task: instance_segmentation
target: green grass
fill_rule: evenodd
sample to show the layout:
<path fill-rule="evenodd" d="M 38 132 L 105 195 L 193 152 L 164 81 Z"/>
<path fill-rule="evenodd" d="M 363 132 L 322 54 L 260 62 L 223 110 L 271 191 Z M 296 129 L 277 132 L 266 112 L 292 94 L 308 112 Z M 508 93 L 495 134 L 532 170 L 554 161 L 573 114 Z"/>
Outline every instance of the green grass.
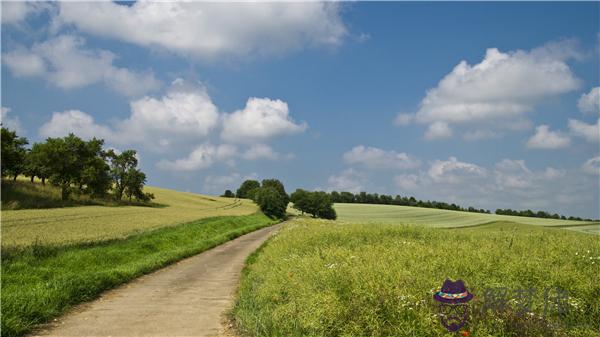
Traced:
<path fill-rule="evenodd" d="M 148 230 L 176 225 L 204 218 L 219 216 L 248 215 L 257 212 L 258 208 L 251 200 L 225 198 L 195 194 L 147 186 L 144 190 L 155 195 L 155 202 L 163 207 L 126 206 L 110 207 L 98 205 L 43 209 L 2 210 L 2 247 L 26 246 L 34 244 L 71 244 L 85 242 L 94 242 L 119 238 L 125 238 Z M 42 191 L 46 189 L 52 194 L 56 188 L 48 185 L 44 187 L 38 183 L 32 184 L 27 181 L 18 182 L 34 190 L 33 195 L 42 196 L 43 201 L 51 197 L 44 196 Z M 6 193 L 3 185 L 2 194 Z"/>
<path fill-rule="evenodd" d="M 164 206 L 154 202 L 142 202 L 123 200 L 118 201 L 108 197 L 103 199 L 93 199 L 88 195 L 78 193 L 78 190 L 71 193 L 69 200 L 61 200 L 61 189 L 48 183 L 44 185 L 37 181 L 32 183 L 29 179 L 18 178 L 15 182 L 11 179 L 1 179 L 2 198 L 1 203 L 2 210 L 41 209 L 94 205 L 111 206 L 134 206 L 157 207 Z"/>
<path fill-rule="evenodd" d="M 439 323 L 435 301 L 431 298 L 446 278 L 463 280 L 475 297 L 471 304 L 473 312 L 466 328 L 472 336 L 574 336 L 583 337 L 600 336 L 600 282 L 600 244 L 596 236 L 533 225 L 497 222 L 469 228 L 448 229 L 386 224 L 352 224 L 303 218 L 295 220 L 282 228 L 278 235 L 270 239 L 258 254 L 252 256 L 242 278 L 237 301 L 232 315 L 241 336 L 451 336 Z M 514 289 L 536 288 L 531 314 L 525 317 L 515 314 L 514 301 L 510 303 L 507 311 L 482 311 L 484 289 L 499 287 Z M 554 286 L 567 290 L 570 296 L 567 314 L 561 316 L 554 313 L 543 317 L 543 290 Z"/>
<path fill-rule="evenodd" d="M 433 227 L 462 227 L 479 225 L 495 221 L 515 222 L 524 224 L 544 226 L 548 227 L 555 226 L 572 230 L 596 234 L 600 234 L 600 222 L 586 222 L 582 221 L 550 219 L 489 214 L 456 211 L 393 205 L 351 204 L 338 203 L 334 205 L 338 216 L 338 220 L 353 223 L 369 223 L 410 224 L 427 225 Z"/>
<path fill-rule="evenodd" d="M 198 253 L 241 235 L 272 224 L 276 222 L 261 214 L 245 216 L 234 216 L 210 218 L 186 224 L 149 231 L 126 238 L 94 243 L 82 243 L 70 245 L 29 245 L 25 247 L 4 247 L 2 253 L 2 282 L 1 286 L 2 336 L 20 336 L 35 326 L 57 316 L 73 305 L 95 298 L 103 291 L 160 268 L 170 263 Z"/>

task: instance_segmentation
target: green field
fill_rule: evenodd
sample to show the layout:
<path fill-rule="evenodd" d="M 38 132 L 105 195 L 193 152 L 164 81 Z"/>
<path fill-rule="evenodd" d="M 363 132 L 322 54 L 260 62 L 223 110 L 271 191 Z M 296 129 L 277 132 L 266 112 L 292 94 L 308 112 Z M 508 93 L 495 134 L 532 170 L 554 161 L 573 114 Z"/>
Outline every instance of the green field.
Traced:
<path fill-rule="evenodd" d="M 94 298 L 103 291 L 186 257 L 196 254 L 244 234 L 272 224 L 276 222 L 261 214 L 245 216 L 235 216 L 208 218 L 194 222 L 152 230 L 123 239 L 118 239 L 96 243 L 84 243 L 65 246 L 30 246 L 26 248 L 4 250 L 2 256 L 2 277 L 1 292 L 2 314 L 2 336 L 19 336 L 39 324 L 59 315 L 71 306 Z"/>
<path fill-rule="evenodd" d="M 437 307 L 432 297 L 446 278 L 463 280 L 475 297 L 471 304 L 471 318 L 465 329 L 473 336 L 566 336 L 585 337 L 600 336 L 600 283 L 600 243 L 597 236 L 531 225 L 501 222 L 464 228 L 433 228 L 421 225 L 411 226 L 392 224 L 358 224 L 300 218 L 288 224 L 259 251 L 251 257 L 243 275 L 236 305 L 231 314 L 236 327 L 243 336 L 452 336 L 441 325 L 437 316 Z M 508 304 L 504 310 L 485 310 L 485 289 L 509 288 Z M 557 288 L 567 290 L 569 298 L 563 303 L 565 309 L 561 315 L 552 306 L 544 316 L 544 290 Z M 529 313 L 520 315 L 517 308 L 527 300 L 513 298 L 519 289 L 536 289 Z M 465 225 L 460 219 L 447 218 L 454 226 Z M 375 207 L 367 208 L 390 209 L 398 206 Z M 341 217 L 348 219 L 348 214 L 341 210 Z M 363 214 L 365 207 L 361 205 L 359 214 Z M 421 223 L 436 224 L 428 219 Z M 441 222 L 441 226 L 449 226 L 449 222 Z"/>
<path fill-rule="evenodd" d="M 1 230 L 3 247 L 24 246 L 35 243 L 42 244 L 61 244 L 122 238 L 151 229 L 175 225 L 204 218 L 228 215 L 247 215 L 255 213 L 258 209 L 253 201 L 202 195 L 152 187 L 147 187 L 143 190 L 155 194 L 155 202 L 164 206 L 158 207 L 126 206 L 107 207 L 103 206 L 84 206 L 44 209 L 2 210 L 2 226 Z"/>
<path fill-rule="evenodd" d="M 600 222 L 593 223 L 578 221 L 512 216 L 466 212 L 404 206 L 390 205 L 358 204 L 349 204 L 339 203 L 334 205 L 340 221 L 358 223 L 399 224 L 413 224 L 444 228 L 475 226 L 497 221 L 510 222 L 532 225 L 536 225 L 548 227 L 557 227 L 594 234 L 600 234 Z"/>

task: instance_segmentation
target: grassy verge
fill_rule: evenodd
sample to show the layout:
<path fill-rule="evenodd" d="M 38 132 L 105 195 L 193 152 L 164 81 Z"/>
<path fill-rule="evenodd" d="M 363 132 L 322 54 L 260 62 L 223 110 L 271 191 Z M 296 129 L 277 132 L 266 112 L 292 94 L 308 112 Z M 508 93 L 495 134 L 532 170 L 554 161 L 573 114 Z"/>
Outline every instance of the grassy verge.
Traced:
<path fill-rule="evenodd" d="M 574 232 L 508 223 L 496 223 L 478 228 L 445 230 L 418 226 L 383 225 L 356 225 L 298 218 L 281 229 L 278 235 L 270 239 L 258 255 L 252 256 L 242 278 L 237 301 L 232 313 L 239 334 L 246 336 L 451 336 L 439 323 L 438 308 L 432 297 L 446 278 L 463 280 L 475 297 L 471 304 L 471 317 L 466 329 L 473 336 L 600 336 L 600 309 L 598 276 L 600 272 L 600 245 L 597 237 Z M 550 303 L 544 316 L 544 289 L 565 289 L 569 296 L 562 314 Z M 485 296 L 485 290 L 506 287 L 508 303 L 504 309 L 485 308 L 493 302 Z M 535 289 L 529 315 L 517 314 L 518 305 L 525 304 L 514 294 L 520 289 Z"/>
<path fill-rule="evenodd" d="M 61 200 L 61 190 L 57 187 L 53 186 L 48 182 L 44 185 L 38 182 L 33 183 L 28 180 L 18 179 L 16 181 L 3 179 L 1 181 L 2 198 L 1 203 L 2 210 L 35 209 L 43 209 L 92 205 L 113 206 L 134 206 L 157 207 L 164 207 L 164 205 L 153 202 L 142 202 L 123 200 L 114 200 L 113 198 L 97 199 L 93 199 L 89 195 L 79 194 L 76 189 L 71 194 L 69 200 Z"/>
<path fill-rule="evenodd" d="M 276 222 L 261 214 L 245 216 L 228 216 L 204 219 L 196 222 L 150 231 L 121 240 L 114 240 L 98 243 L 63 246 L 34 245 L 24 248 L 4 250 L 2 256 L 2 283 L 1 288 L 2 336 L 18 336 L 24 334 L 37 324 L 45 322 L 61 313 L 72 305 L 93 299 L 103 291 L 160 268 L 177 260 L 196 254 L 244 234 L 272 224 Z"/>

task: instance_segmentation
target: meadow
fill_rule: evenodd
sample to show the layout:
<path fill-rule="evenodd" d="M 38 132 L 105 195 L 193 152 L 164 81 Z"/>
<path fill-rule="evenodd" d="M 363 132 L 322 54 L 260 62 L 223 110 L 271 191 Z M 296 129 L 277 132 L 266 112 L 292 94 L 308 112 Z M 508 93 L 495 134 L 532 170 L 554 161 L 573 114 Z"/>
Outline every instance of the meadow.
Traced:
<path fill-rule="evenodd" d="M 154 207 L 142 206 L 118 206 L 108 207 L 103 205 L 80 206 L 43 209 L 2 210 L 2 247 L 26 246 L 34 244 L 63 244 L 99 241 L 122 238 L 156 228 L 171 226 L 204 218 L 220 216 L 247 215 L 255 213 L 258 209 L 251 200 L 216 197 L 176 191 L 146 186 L 143 191 L 155 194 Z M 43 189 L 48 190 L 47 194 L 56 193 L 56 188 L 48 184 Z M 40 189 L 41 184 L 35 184 Z"/>
<path fill-rule="evenodd" d="M 73 305 L 93 299 L 106 290 L 184 258 L 204 251 L 239 236 L 277 222 L 261 214 L 244 216 L 225 216 L 210 218 L 184 224 L 151 230 L 124 238 L 92 243 L 83 243 L 64 245 L 41 245 L 37 244 L 21 247 L 2 248 L 2 282 L 1 286 L 2 324 L 1 330 L 2 336 L 20 336 L 39 324 L 59 315 Z M 130 218 L 130 222 L 135 222 L 135 218 Z"/>
<path fill-rule="evenodd" d="M 561 228 L 593 234 L 600 234 L 600 222 L 590 222 L 571 220 L 564 220 L 528 217 L 488 214 L 457 211 L 392 205 L 353 204 L 338 203 L 334 205 L 339 221 L 354 223 L 395 224 L 414 224 L 440 228 L 446 228 L 478 226 L 492 222 L 513 222 L 522 224 Z"/>
<path fill-rule="evenodd" d="M 432 297 L 440 288 L 446 278 L 464 280 L 468 290 L 475 296 L 471 303 L 471 318 L 461 333 L 472 336 L 568 336 L 583 337 L 600 336 L 600 283 L 600 244 L 596 235 L 510 222 L 493 222 L 478 226 L 459 228 L 433 228 L 421 225 L 367 224 L 353 224 L 346 222 L 319 220 L 300 217 L 287 224 L 249 259 L 242 278 L 237 301 L 231 315 L 240 336 L 452 336 L 438 320 L 438 307 Z M 494 303 L 486 294 L 486 290 L 507 288 L 506 307 L 499 309 L 487 305 Z M 548 288 L 550 300 L 557 288 L 567 291 L 568 298 L 560 303 L 562 310 L 545 300 L 544 293 Z M 535 289 L 528 313 L 522 313 L 518 310 L 529 301 L 516 295 L 520 289 Z"/>

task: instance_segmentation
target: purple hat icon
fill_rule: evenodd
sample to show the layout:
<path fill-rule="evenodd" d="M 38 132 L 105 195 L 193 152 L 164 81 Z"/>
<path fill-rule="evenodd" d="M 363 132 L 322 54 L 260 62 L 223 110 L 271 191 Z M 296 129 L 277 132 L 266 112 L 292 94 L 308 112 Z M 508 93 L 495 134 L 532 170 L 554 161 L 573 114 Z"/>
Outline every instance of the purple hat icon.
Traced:
<path fill-rule="evenodd" d="M 433 296 L 436 301 L 448 304 L 455 304 L 466 303 L 473 298 L 473 294 L 469 293 L 466 288 L 463 281 L 459 279 L 454 282 L 448 279 L 446 279 L 443 284 L 441 290 L 433 295 Z"/>

